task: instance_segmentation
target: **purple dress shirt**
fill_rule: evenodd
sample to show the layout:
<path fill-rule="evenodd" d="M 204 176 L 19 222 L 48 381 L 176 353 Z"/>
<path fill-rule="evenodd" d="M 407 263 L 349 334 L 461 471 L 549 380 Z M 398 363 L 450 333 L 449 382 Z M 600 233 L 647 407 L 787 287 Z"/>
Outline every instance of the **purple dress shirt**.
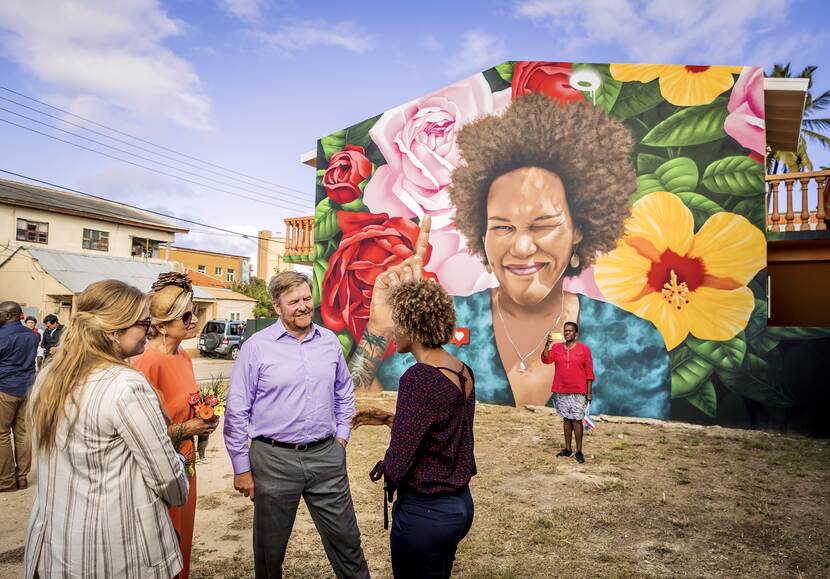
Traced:
<path fill-rule="evenodd" d="M 300 444 L 316 441 L 333 435 L 348 440 L 350 432 L 349 421 L 354 412 L 354 398 L 353 383 L 338 338 L 329 330 L 314 324 L 310 333 L 301 341 L 287 331 L 280 320 L 271 326 L 256 333 L 243 343 L 232 372 L 225 414 L 224 437 L 235 475 L 250 471 L 248 440 L 263 436 L 283 442 Z"/>

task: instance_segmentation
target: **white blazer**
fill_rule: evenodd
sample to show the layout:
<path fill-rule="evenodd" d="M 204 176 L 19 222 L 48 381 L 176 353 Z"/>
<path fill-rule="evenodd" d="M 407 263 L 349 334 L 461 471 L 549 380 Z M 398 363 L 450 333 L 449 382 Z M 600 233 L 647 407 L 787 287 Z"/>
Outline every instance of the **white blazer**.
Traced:
<path fill-rule="evenodd" d="M 182 462 L 172 446 L 156 394 L 141 373 L 128 367 L 113 366 L 90 375 L 79 397 L 79 410 L 68 404 L 69 421 L 64 421 L 57 433 L 55 447 L 47 454 L 37 453 L 37 492 L 30 517 L 25 552 L 25 577 L 118 578 L 171 578 L 182 569 L 182 558 L 177 539 L 167 508 L 184 504 L 188 496 L 188 479 Z M 71 433 L 68 427 L 74 415 L 78 418 Z"/>

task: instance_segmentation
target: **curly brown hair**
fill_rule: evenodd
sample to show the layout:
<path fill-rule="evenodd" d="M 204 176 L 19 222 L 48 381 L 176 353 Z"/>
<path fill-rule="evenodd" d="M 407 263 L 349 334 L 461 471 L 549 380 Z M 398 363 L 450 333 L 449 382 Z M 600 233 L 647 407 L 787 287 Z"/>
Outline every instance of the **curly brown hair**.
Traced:
<path fill-rule="evenodd" d="M 556 173 L 563 181 L 571 216 L 584 237 L 576 251 L 580 260 L 579 268 L 568 267 L 567 275 L 575 274 L 594 262 L 597 253 L 612 250 L 624 231 L 624 219 L 630 215 L 629 199 L 637 189 L 636 174 L 631 160 L 633 140 L 629 130 L 621 123 L 608 117 L 602 110 L 585 101 L 563 105 L 541 94 L 531 93 L 515 99 L 502 115 L 484 117 L 465 126 L 459 131 L 458 142 L 465 163 L 454 170 L 450 196 L 456 211 L 456 227 L 467 239 L 469 249 L 486 261 L 483 239 L 486 231 L 487 217 L 486 206 L 491 184 L 498 177 L 519 168 L 536 167 Z"/>
<path fill-rule="evenodd" d="M 442 286 L 428 279 L 404 283 L 391 289 L 388 299 L 392 307 L 392 318 L 396 325 L 414 342 L 420 343 L 429 348 L 441 347 L 452 339 L 456 323 L 456 317 L 453 300 Z"/>

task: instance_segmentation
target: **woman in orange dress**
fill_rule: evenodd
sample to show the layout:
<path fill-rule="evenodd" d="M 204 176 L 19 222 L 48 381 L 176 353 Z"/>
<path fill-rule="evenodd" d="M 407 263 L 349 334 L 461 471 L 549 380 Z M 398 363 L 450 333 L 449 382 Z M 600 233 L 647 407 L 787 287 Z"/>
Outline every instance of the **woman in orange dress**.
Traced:
<path fill-rule="evenodd" d="M 207 421 L 196 415 L 195 409 L 188 403 L 188 395 L 198 390 L 191 358 L 180 346 L 183 340 L 195 336 L 198 311 L 192 300 L 193 294 L 190 282 L 185 274 L 175 273 L 161 274 L 152 287 L 149 310 L 152 320 L 154 335 L 142 354 L 132 359 L 132 365 L 143 373 L 159 394 L 159 398 L 168 421 L 168 432 L 171 438 L 182 440 L 179 452 L 189 459 L 195 457 L 194 436 L 211 434 L 218 424 L 218 417 Z M 182 507 L 170 507 L 169 513 L 178 536 L 184 566 L 178 577 L 184 579 L 189 577 L 190 560 L 196 507 L 196 478 L 194 469 L 189 481 L 190 485 L 188 500 Z"/>

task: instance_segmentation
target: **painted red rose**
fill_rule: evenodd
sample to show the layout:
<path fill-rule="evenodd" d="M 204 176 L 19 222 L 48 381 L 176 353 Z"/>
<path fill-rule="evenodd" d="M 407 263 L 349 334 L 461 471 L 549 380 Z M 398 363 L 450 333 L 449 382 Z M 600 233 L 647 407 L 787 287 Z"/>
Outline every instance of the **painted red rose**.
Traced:
<path fill-rule="evenodd" d="M 525 61 L 515 62 L 512 79 L 512 95 L 514 99 L 519 96 L 533 92 L 540 93 L 565 103 L 583 100 L 583 96 L 581 92 L 570 86 L 570 77 L 573 71 L 572 63 Z"/>
<path fill-rule="evenodd" d="M 330 199 L 341 205 L 353 201 L 359 197 L 362 193 L 359 187 L 360 183 L 371 176 L 372 170 L 372 163 L 366 158 L 364 147 L 352 145 L 346 145 L 344 149 L 332 155 L 329 161 L 329 165 L 323 177 L 323 184 Z"/>
<path fill-rule="evenodd" d="M 329 266 L 321 286 L 322 300 L 320 310 L 325 326 L 336 332 L 347 328 L 357 342 L 360 338 L 367 324 L 373 287 L 377 276 L 389 268 L 400 263 L 412 255 L 419 233 L 419 226 L 407 218 L 390 218 L 384 213 L 376 214 L 365 212 L 338 211 L 338 224 L 343 234 L 338 248 L 329 260 Z M 425 256 L 425 265 L 429 260 L 432 247 L 428 247 Z"/>

